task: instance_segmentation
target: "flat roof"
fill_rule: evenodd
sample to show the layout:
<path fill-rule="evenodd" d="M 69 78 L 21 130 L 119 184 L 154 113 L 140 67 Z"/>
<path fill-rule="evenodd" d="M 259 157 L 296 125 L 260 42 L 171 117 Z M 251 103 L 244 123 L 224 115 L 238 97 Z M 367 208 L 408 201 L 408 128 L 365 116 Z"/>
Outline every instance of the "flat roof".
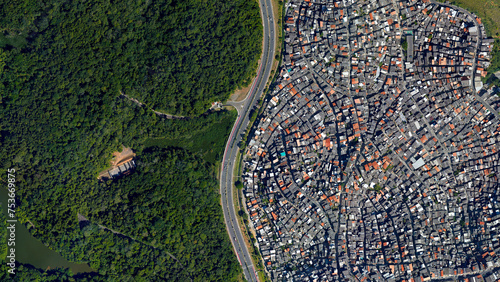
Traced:
<path fill-rule="evenodd" d="M 420 168 L 421 167 L 425 165 L 425 162 L 423 158 L 418 159 L 420 160 L 415 161 L 412 165 L 415 170 Z"/>
<path fill-rule="evenodd" d="M 408 44 L 407 53 L 407 60 L 408 62 L 412 62 L 413 61 L 414 47 L 414 39 L 412 34 L 407 34 L 406 39 L 407 37 L 407 46 Z"/>

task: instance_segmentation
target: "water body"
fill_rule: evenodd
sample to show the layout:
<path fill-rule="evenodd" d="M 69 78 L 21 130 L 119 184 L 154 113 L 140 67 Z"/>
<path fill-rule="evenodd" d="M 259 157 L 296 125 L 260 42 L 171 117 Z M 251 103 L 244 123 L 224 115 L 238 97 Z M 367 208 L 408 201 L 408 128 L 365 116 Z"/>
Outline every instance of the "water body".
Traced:
<path fill-rule="evenodd" d="M 74 274 L 84 272 L 94 272 L 87 263 L 81 264 L 70 262 L 65 259 L 58 253 L 50 249 L 37 239 L 31 235 L 26 227 L 20 223 L 16 223 L 16 247 L 15 245 L 16 253 L 16 260 L 23 263 L 32 265 L 36 267 L 44 270 L 50 267 L 50 269 L 59 268 L 69 268 Z M 0 190 L 0 200 L 2 207 L 2 212 L 7 215 L 7 204 L 8 194 L 6 189 L 2 187 Z"/>

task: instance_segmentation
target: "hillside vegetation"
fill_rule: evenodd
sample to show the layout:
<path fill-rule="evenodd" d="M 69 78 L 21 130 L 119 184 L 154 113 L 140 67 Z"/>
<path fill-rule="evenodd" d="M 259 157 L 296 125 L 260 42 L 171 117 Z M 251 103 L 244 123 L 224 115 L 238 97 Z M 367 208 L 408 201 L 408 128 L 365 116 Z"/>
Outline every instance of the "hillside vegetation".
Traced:
<path fill-rule="evenodd" d="M 7 168 L 16 168 L 18 218 L 22 221 L 30 220 L 36 227 L 29 230 L 35 237 L 71 261 L 88 263 L 98 273 L 79 275 L 81 279 L 115 281 L 234 281 L 240 279 L 242 271 L 234 254 L 222 218 L 216 173 L 236 112 L 220 111 L 194 117 L 205 110 L 210 101 L 223 99 L 238 85 L 246 82 L 260 50 L 261 27 L 257 2 L 239 0 L 217 1 L 0 1 L 0 137 L 0 175 L 5 175 Z M 131 147 L 137 155 L 135 173 L 120 179 L 98 184 L 98 173 L 108 167 L 113 152 L 121 150 L 122 146 Z M 194 116 L 188 120 L 171 120 L 165 119 L 119 95 L 120 90 L 146 103 L 148 107 L 173 113 Z M 26 269 L 25 282 L 38 274 L 50 279 L 68 281 L 71 272 L 55 270 L 46 272 L 20 264 Z M 90 220 L 84 224 L 78 221 L 78 213 Z M 100 225 L 121 233 L 116 234 Z"/>
<path fill-rule="evenodd" d="M 44 91 L 48 88 L 79 94 L 98 91 L 105 95 L 117 96 L 120 90 L 156 110 L 179 115 L 199 115 L 209 108 L 211 102 L 228 98 L 231 91 L 249 83 L 249 79 L 256 66 L 261 50 L 262 28 L 257 1 L 237 0 L 216 1 L 198 0 L 128 1 L 64 1 L 60 0 L 44 1 L 0 1 L 0 31 L 0 46 L 9 50 L 16 58 L 16 71 L 23 73 L 18 79 L 20 84 L 36 79 L 37 83 L 33 87 L 33 91 Z"/>

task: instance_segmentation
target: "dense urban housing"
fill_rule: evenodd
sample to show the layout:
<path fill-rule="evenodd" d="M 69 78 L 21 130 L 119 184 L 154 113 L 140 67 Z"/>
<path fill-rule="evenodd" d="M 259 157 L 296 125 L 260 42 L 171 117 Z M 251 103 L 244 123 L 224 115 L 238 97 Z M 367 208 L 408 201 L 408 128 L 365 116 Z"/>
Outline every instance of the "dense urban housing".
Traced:
<path fill-rule="evenodd" d="M 273 281 L 500 281 L 500 206 L 499 201 L 500 99 L 497 88 L 481 83 L 490 63 L 493 40 L 487 38 L 480 18 L 461 8 L 428 0 L 399 1 L 384 0 L 376 1 L 290 0 L 286 7 L 283 63 L 276 83 L 252 132 L 244 158 L 243 189 L 248 213 L 266 269 Z"/>

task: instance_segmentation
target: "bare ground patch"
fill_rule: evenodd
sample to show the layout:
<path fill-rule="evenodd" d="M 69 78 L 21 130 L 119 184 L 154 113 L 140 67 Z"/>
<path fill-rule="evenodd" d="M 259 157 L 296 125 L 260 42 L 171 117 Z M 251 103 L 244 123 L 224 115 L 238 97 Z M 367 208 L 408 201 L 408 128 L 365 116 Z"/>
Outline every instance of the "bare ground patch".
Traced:
<path fill-rule="evenodd" d="M 122 147 L 122 152 L 117 152 L 116 150 L 113 154 L 114 158 L 111 160 L 111 164 L 114 166 L 118 166 L 128 161 L 134 157 L 136 156 L 136 155 L 131 148 L 127 148 L 123 146 Z"/>
<path fill-rule="evenodd" d="M 113 152 L 113 157 L 110 162 L 111 166 L 111 167 L 99 173 L 98 179 L 107 178 L 109 177 L 108 171 L 117 167 L 133 159 L 136 155 L 131 148 L 129 148 L 122 146 L 122 152 L 118 152 L 118 151 Z"/>

